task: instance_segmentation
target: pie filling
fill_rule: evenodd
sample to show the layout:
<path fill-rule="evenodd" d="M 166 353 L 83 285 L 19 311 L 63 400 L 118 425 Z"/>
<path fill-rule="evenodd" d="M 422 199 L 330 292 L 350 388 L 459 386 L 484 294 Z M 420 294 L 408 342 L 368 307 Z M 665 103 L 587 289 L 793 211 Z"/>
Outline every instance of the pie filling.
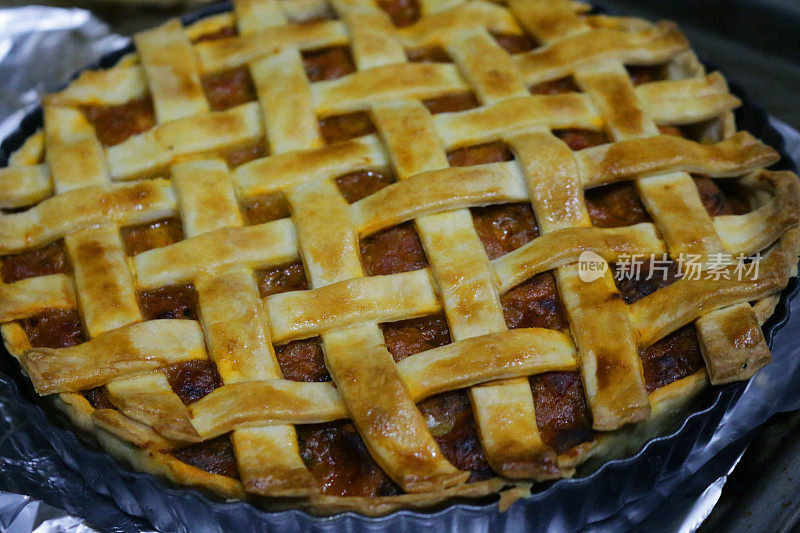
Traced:
<path fill-rule="evenodd" d="M 140 225 L 123 227 L 120 232 L 122 241 L 128 256 L 134 256 L 148 250 L 169 245 L 183 240 L 184 236 L 182 224 L 179 218 L 175 217 L 171 217 Z"/>
<path fill-rule="evenodd" d="M 152 100 L 149 95 L 120 105 L 108 106 L 95 105 L 82 107 L 83 112 L 88 121 L 93 125 L 98 138 L 103 146 L 113 146 L 122 142 L 134 135 L 147 131 L 155 126 L 155 113 Z"/>
<path fill-rule="evenodd" d="M 351 421 L 296 426 L 301 454 L 324 494 L 344 496 L 376 496 L 400 494 L 402 490 L 376 465 Z M 530 377 L 539 431 L 545 443 L 561 454 L 593 438 L 591 416 L 578 372 L 553 372 Z M 454 466 L 471 472 L 470 482 L 495 476 L 483 452 L 467 391 L 461 390 L 433 396 L 418 406 L 443 454 Z M 500 300 L 508 328 L 546 328 L 565 331 L 569 328 L 552 272 L 541 273 L 504 294 Z M 490 260 L 513 251 L 538 236 L 537 222 L 529 204 L 521 203 L 472 208 L 473 224 Z M 429 264 L 413 223 L 409 222 L 382 231 L 360 241 L 363 268 L 368 275 L 383 275 L 422 269 Z M 693 324 L 678 330 L 640 352 L 648 392 L 693 374 L 704 366 Z M 155 126 L 153 102 L 146 97 L 117 106 L 85 106 L 83 110 L 103 145 L 112 146 Z M 592 223 L 600 227 L 618 227 L 651 221 L 632 182 L 625 182 L 588 190 L 585 197 Z M 443 313 L 380 325 L 389 351 L 396 361 L 452 342 Z M 35 347 L 69 347 L 88 339 L 77 311 L 55 309 L 18 321 Z M 319 337 L 276 345 L 275 354 L 285 379 L 311 382 L 330 381 Z M 70 265 L 61 240 L 40 249 L 2 257 L 2 280 L 7 283 L 31 277 L 70 272 Z M 139 305 L 145 319 L 197 319 L 197 295 L 191 284 L 140 291 Z M 215 366 L 211 361 L 194 361 L 163 368 L 173 389 L 185 404 L 191 404 L 223 384 Z M 202 85 L 212 110 L 222 110 L 256 100 L 255 87 L 246 67 L 203 77 Z M 184 462 L 211 473 L 238 478 L 238 469 L 228 434 L 169 453 Z M 184 239 L 180 219 L 167 218 L 150 223 L 123 228 L 121 233 L 127 254 L 131 256 Z M 311 81 L 336 79 L 356 70 L 348 48 L 334 47 L 302 53 L 306 72 Z M 301 262 L 297 262 L 254 272 L 261 297 L 309 288 Z M 703 203 L 711 216 L 746 213 L 747 205 L 731 187 L 722 189 L 708 177 L 694 177 Z M 376 132 L 368 113 L 358 112 L 321 119 L 319 123 L 322 136 L 329 144 Z M 373 171 L 359 171 L 339 177 L 335 182 L 346 201 L 353 203 L 394 182 L 393 176 Z M 447 154 L 450 166 L 465 166 L 513 160 L 514 155 L 502 142 L 456 149 Z M 241 206 L 246 223 L 257 224 L 290 216 L 286 199 L 280 194 L 251 199 Z M 665 279 L 616 282 L 625 302 L 631 303 L 674 281 L 678 274 L 674 264 Z M 462 111 L 480 105 L 473 93 L 464 93 L 424 101 L 431 113 Z M 417 2 L 410 0 L 378 1 L 398 27 L 411 24 L 421 16 Z M 554 132 L 574 151 L 608 142 L 602 131 L 564 130 Z M 222 154 L 232 167 L 266 155 L 263 141 Z M 538 46 L 529 35 L 495 35 L 495 39 L 508 53 L 520 53 Z M 533 94 L 555 94 L 580 91 L 572 77 L 536 85 L 530 89 Z M 664 79 L 661 67 L 629 67 L 635 84 Z M 413 61 L 450 61 L 441 48 L 408 51 Z M 94 408 L 113 408 L 102 387 L 82 393 Z M 197 40 L 220 39 L 236 35 L 236 29 L 224 28 Z M 681 128 L 663 127 L 664 134 L 683 135 Z"/>

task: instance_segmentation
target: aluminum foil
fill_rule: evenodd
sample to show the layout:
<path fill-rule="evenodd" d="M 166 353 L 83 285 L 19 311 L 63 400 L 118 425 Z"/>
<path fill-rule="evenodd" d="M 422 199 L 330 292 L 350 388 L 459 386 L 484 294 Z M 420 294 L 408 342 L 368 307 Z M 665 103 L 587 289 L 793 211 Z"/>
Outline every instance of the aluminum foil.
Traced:
<path fill-rule="evenodd" d="M 29 6 L 11 9 L 0 9 L 0 113 L 0 139 L 6 138 L 17 126 L 24 114 L 36 106 L 41 96 L 65 84 L 79 68 L 95 63 L 105 54 L 126 45 L 128 41 L 124 37 L 110 33 L 108 27 L 85 10 L 52 8 L 37 6 Z"/>
<path fill-rule="evenodd" d="M 367 519 L 348 513 L 320 520 L 299 512 L 265 513 L 245 503 L 214 502 L 191 490 L 164 487 L 151 476 L 130 471 L 48 419 L 43 409 L 31 405 L 35 398 L 11 357 L 0 353 L 0 528 L 17 533 L 40 532 L 143 531 L 155 527 L 167 531 L 253 529 L 325 531 L 342 528 L 355 531 L 410 530 L 421 526 L 465 530 L 571 529 L 600 530 L 694 531 L 715 505 L 728 475 L 745 450 L 757 427 L 775 413 L 800 408 L 800 349 L 796 344 L 800 323 L 800 298 L 793 298 L 791 307 L 784 301 L 776 314 L 783 323 L 770 325 L 774 361 L 749 382 L 715 389 L 696 413 L 690 414 L 675 433 L 652 440 L 634 457 L 610 462 L 595 472 L 573 480 L 559 481 L 500 514 L 492 505 L 459 504 L 435 513 L 400 512 L 382 519 Z M 40 96 L 64 85 L 74 72 L 129 44 L 126 38 L 109 33 L 106 26 L 84 10 L 26 7 L 0 11 L 0 141 L 17 131 L 24 116 L 37 106 Z M 741 124 L 784 152 L 783 168 L 795 168 L 800 159 L 800 134 L 781 122 L 748 107 L 740 115 Z"/>

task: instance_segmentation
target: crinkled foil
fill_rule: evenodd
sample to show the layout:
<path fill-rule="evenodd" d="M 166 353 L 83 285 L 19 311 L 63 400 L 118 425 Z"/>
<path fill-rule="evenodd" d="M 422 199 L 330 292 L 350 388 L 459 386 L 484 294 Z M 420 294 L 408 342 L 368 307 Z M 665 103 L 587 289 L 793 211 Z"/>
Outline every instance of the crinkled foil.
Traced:
<path fill-rule="evenodd" d="M 694 531 L 716 503 L 728 475 L 741 456 L 756 428 L 773 414 L 800 408 L 800 349 L 796 344 L 800 323 L 800 297 L 788 304 L 784 298 L 770 327 L 774 360 L 745 386 L 740 384 L 714 389 L 706 406 L 687 417 L 679 430 L 650 442 L 634 457 L 610 462 L 593 473 L 557 482 L 501 513 L 492 505 L 460 504 L 435 513 L 400 512 L 381 519 L 366 519 L 350 512 L 321 520 L 296 511 L 266 514 L 246 504 L 214 502 L 190 490 L 165 488 L 149 476 L 112 462 L 107 456 L 86 449 L 71 433 L 45 418 L 41 408 L 30 405 L 34 398 L 15 361 L 0 353 L 0 528 L 14 533 L 107 531 L 130 532 L 157 528 L 170 531 L 197 530 L 268 529 L 294 531 L 369 531 L 432 528 L 455 531 L 576 529 L 599 530 Z M 127 45 L 127 39 L 109 33 L 108 28 L 84 10 L 27 7 L 0 11 L 0 140 L 17 130 L 24 115 L 37 106 L 40 96 L 65 84 L 76 70 L 98 61 L 104 54 Z M 793 168 L 800 159 L 800 135 L 781 121 L 769 119 L 751 108 L 742 112 L 739 122 L 773 146 L 784 148 L 783 168 Z M 654 490 L 644 481 L 657 479 Z M 797 292 L 794 280 L 789 292 Z"/>
<path fill-rule="evenodd" d="M 85 10 L 52 8 L 37 6 L 30 6 L 12 9 L 0 9 L 0 92 L 0 139 L 6 138 L 16 127 L 24 114 L 37 105 L 41 96 L 62 86 L 70 79 L 77 69 L 96 62 L 106 53 L 124 46 L 127 42 L 126 38 L 109 32 L 108 27 Z"/>

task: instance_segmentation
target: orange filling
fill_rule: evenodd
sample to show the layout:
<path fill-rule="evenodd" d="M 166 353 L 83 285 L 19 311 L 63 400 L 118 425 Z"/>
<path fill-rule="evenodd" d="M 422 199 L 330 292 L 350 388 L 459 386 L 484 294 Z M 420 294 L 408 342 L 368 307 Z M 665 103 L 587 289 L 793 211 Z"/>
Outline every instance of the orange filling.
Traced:
<path fill-rule="evenodd" d="M 188 405 L 200 399 L 222 385 L 222 380 L 213 361 L 209 360 L 197 360 L 169 366 L 163 369 L 166 374 L 171 387 L 184 403 Z"/>
<path fill-rule="evenodd" d="M 537 41 L 530 35 L 526 33 L 522 34 L 495 34 L 494 36 L 498 44 L 509 54 L 515 54 L 530 51 L 537 47 Z"/>
<path fill-rule="evenodd" d="M 110 106 L 98 105 L 87 105 L 82 107 L 82 111 L 87 119 L 93 126 L 100 142 L 105 146 L 112 146 L 120 143 L 132 136 L 147 131 L 155 126 L 155 114 L 152 99 L 148 96 L 130 101 L 124 104 Z"/>
<path fill-rule="evenodd" d="M 290 215 L 289 210 L 289 206 L 284 195 L 279 193 L 252 198 L 242 205 L 243 214 L 246 222 L 251 225 L 260 224 L 287 217 Z"/>
<path fill-rule="evenodd" d="M 181 220 L 177 218 L 165 218 L 149 223 L 121 228 L 121 237 L 126 250 L 127 255 L 133 256 L 148 250 L 169 245 L 183 240 L 184 237 Z"/>
<path fill-rule="evenodd" d="M 489 143 L 455 150 L 447 154 L 449 164 L 454 167 L 467 166 L 508 161 L 513 160 L 513 155 L 503 142 L 493 142 Z"/>
<path fill-rule="evenodd" d="M 10 283 L 28 278 L 70 272 L 70 267 L 63 240 L 59 240 L 39 249 L 3 256 L 0 270 L 3 282 Z"/>
<path fill-rule="evenodd" d="M 368 275 L 385 275 L 421 269 L 427 267 L 427 259 L 418 236 L 411 221 L 388 229 L 361 240 L 360 247 L 363 264 Z"/>
<path fill-rule="evenodd" d="M 139 305 L 145 320 L 168 319 L 178 319 L 197 320 L 197 294 L 191 285 L 183 286 L 170 286 L 140 291 L 139 296 Z"/>
<path fill-rule="evenodd" d="M 330 144 L 344 141 L 367 135 L 376 131 L 376 129 L 371 120 L 369 113 L 365 112 L 356 112 L 347 114 L 328 117 L 319 121 L 319 126 L 321 134 L 326 143 Z"/>
<path fill-rule="evenodd" d="M 348 203 L 353 203 L 374 193 L 386 186 L 394 182 L 391 176 L 379 172 L 371 171 L 360 171 L 347 174 L 336 179 L 335 181 L 340 191 L 345 199 Z"/>
<path fill-rule="evenodd" d="M 19 320 L 19 324 L 26 333 L 32 346 L 36 347 L 61 348 L 77 345 L 87 340 L 83 329 L 81 320 L 77 310 L 67 309 L 52 309 L 41 312 L 37 315 Z"/>
<path fill-rule="evenodd" d="M 346 75 L 356 71 L 356 67 L 348 48 L 344 46 L 340 46 L 307 52 L 302 53 L 305 71 L 310 81 L 332 80 Z"/>
<path fill-rule="evenodd" d="M 400 27 L 411 25 L 419 19 L 421 15 L 420 7 L 417 0 L 378 0 L 379 7 L 385 11 L 389 16 L 392 22 L 395 26 Z"/>
<path fill-rule="evenodd" d="M 210 473 L 239 479 L 238 466 L 235 457 L 232 444 L 228 435 L 224 435 L 219 437 L 183 448 L 173 453 L 176 458 L 185 463 Z"/>
<path fill-rule="evenodd" d="M 212 110 L 220 111 L 256 100 L 256 92 L 248 67 L 244 66 L 214 74 L 204 76 L 201 81 L 206 97 Z"/>
<path fill-rule="evenodd" d="M 445 63 L 452 62 L 451 59 L 445 50 L 439 46 L 427 46 L 425 47 L 411 49 L 406 52 L 407 57 L 410 62 L 424 62 Z"/>
<path fill-rule="evenodd" d="M 435 114 L 447 112 L 453 112 L 464 111 L 478 107 L 479 103 L 477 99 L 473 93 L 469 92 L 467 93 L 457 94 L 429 99 L 422 102 L 431 114 Z"/>
<path fill-rule="evenodd" d="M 233 168 L 253 160 L 261 158 L 267 155 L 266 147 L 263 140 L 256 143 L 228 151 L 223 155 L 229 167 Z"/>

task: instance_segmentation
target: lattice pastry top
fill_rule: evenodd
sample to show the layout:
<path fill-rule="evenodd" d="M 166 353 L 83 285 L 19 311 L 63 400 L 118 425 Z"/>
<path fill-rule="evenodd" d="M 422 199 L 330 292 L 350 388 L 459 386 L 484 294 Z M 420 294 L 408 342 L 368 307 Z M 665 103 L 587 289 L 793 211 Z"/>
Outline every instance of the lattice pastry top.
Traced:
<path fill-rule="evenodd" d="M 759 325 L 771 315 L 781 291 L 797 270 L 799 195 L 796 175 L 763 170 L 779 156 L 746 132 L 736 132 L 731 110 L 739 104 L 718 73 L 706 75 L 674 25 L 592 14 L 584 4 L 562 0 L 418 0 L 240 0 L 233 10 L 184 28 L 177 20 L 135 36 L 136 51 L 108 70 L 85 72 L 64 90 L 43 100 L 44 129 L 28 139 L 0 172 L 1 323 L 4 340 L 41 395 L 51 395 L 82 429 L 92 431 L 107 449 L 141 469 L 235 498 L 258 497 L 327 512 L 348 508 L 375 514 L 459 496 L 483 496 L 531 481 L 567 476 L 589 456 L 608 457 L 623 447 L 619 427 L 639 423 L 649 435 L 707 384 L 748 378 L 771 358 Z M 624 266 L 655 255 L 638 279 Z"/>

